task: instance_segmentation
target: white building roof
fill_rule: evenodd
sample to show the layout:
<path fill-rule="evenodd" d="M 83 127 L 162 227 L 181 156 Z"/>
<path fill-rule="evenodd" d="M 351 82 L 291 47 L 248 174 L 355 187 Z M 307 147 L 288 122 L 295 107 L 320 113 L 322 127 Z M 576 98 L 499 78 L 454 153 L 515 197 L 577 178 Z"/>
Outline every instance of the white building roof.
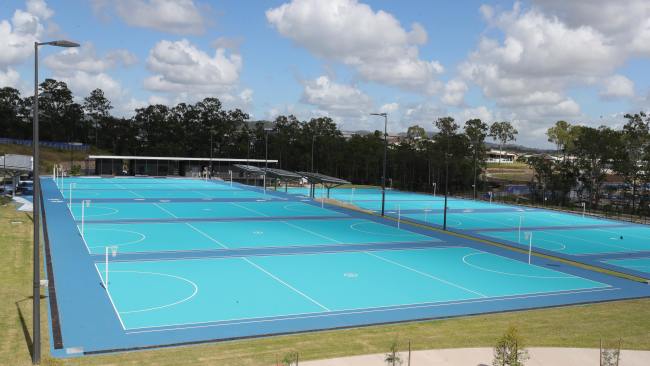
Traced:
<path fill-rule="evenodd" d="M 111 160 L 157 160 L 180 161 L 196 161 L 207 162 L 211 161 L 216 162 L 228 162 L 239 163 L 243 162 L 256 163 L 263 163 L 268 161 L 268 163 L 278 163 L 278 160 L 274 160 L 270 159 L 269 160 L 261 159 L 250 159 L 220 158 L 201 158 L 179 157 L 164 157 L 142 156 L 126 156 L 104 155 L 89 155 L 88 158 L 92 160 L 102 159 Z"/>

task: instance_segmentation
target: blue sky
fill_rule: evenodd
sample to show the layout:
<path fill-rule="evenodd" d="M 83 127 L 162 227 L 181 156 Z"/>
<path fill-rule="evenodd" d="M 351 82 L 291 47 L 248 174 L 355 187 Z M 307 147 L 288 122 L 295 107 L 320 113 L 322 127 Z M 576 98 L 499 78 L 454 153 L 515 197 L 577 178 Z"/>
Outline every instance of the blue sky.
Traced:
<path fill-rule="evenodd" d="M 520 132 L 518 142 L 532 146 L 549 146 L 543 132 L 558 119 L 578 124 L 621 126 L 623 113 L 647 110 L 650 78 L 647 72 L 650 54 L 650 4 L 644 0 L 617 2 L 601 0 L 568 2 L 559 0 L 501 1 L 408 1 L 302 0 L 266 1 L 118 0 L 7 0 L 0 3 L 0 49 L 0 86 L 13 86 L 28 94 L 33 76 L 32 42 L 62 38 L 78 41 L 83 47 L 71 50 L 43 48 L 41 55 L 41 78 L 54 77 L 65 81 L 80 99 L 96 88 L 102 88 L 114 103 L 114 114 L 130 116 L 135 108 L 154 103 L 194 102 L 208 96 L 218 96 L 227 108 L 241 108 L 255 119 L 271 119 L 280 114 L 294 114 L 302 119 L 326 115 L 332 117 L 345 130 L 378 129 L 380 122 L 367 115 L 371 112 L 388 111 L 391 131 L 399 132 L 416 123 L 432 131 L 435 118 L 451 115 L 461 123 L 470 118 L 512 121 Z"/>

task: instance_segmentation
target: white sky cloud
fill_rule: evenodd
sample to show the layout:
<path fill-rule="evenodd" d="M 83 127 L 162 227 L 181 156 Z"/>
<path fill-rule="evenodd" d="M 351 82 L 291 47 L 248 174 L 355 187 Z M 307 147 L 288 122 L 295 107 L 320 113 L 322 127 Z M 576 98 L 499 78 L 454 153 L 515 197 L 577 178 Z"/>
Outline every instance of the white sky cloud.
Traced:
<path fill-rule="evenodd" d="M 607 98 L 630 98 L 635 97 L 634 82 L 628 78 L 622 75 L 614 75 L 604 80 L 603 84 L 603 88 L 600 93 L 601 96 Z"/>
<path fill-rule="evenodd" d="M 127 92 L 122 86 L 120 81 L 109 74 L 121 68 L 130 66 L 137 62 L 137 58 L 130 52 L 124 49 L 112 50 L 103 55 L 98 55 L 93 43 L 85 43 L 77 48 L 67 48 L 44 58 L 43 64 L 51 70 L 55 79 L 65 81 L 76 96 L 82 98 L 88 95 L 92 90 L 99 88 L 103 90 L 108 98 L 116 104 L 127 103 Z"/>
<path fill-rule="evenodd" d="M 468 89 L 467 84 L 461 80 L 454 79 L 446 82 L 444 89 L 444 93 L 441 99 L 443 103 L 449 105 L 458 106 L 464 104 L 464 96 Z"/>
<path fill-rule="evenodd" d="M 108 10 L 114 10 L 117 15 L 126 23 L 130 26 L 153 29 L 162 32 L 185 35 L 199 35 L 205 33 L 207 27 L 210 23 L 206 15 L 210 13 L 208 6 L 199 6 L 192 0 L 93 0 L 93 5 L 97 14 L 104 14 Z"/>
<path fill-rule="evenodd" d="M 145 79 L 144 84 L 145 88 L 153 91 L 164 92 L 191 92 L 220 94 L 233 88 L 238 83 L 242 66 L 242 57 L 237 54 L 230 54 L 223 48 L 217 49 L 212 57 L 187 40 L 183 39 L 179 41 L 170 41 L 164 40 L 160 41 L 150 50 L 147 62 L 147 68 L 155 74 Z"/>
<path fill-rule="evenodd" d="M 415 22 L 408 32 L 393 15 L 384 11 L 374 11 L 368 5 L 352 0 L 333 0 L 329 1 L 309 0 L 294 0 L 266 12 L 267 21 L 282 35 L 290 39 L 298 45 L 307 49 L 313 54 L 324 59 L 339 62 L 352 67 L 362 79 L 422 93 L 432 94 L 438 91 L 441 85 L 436 77 L 445 70 L 437 60 L 424 60 L 419 57 L 419 46 L 427 42 L 427 34 L 423 27 Z"/>
<path fill-rule="evenodd" d="M 353 86 L 336 83 L 331 80 L 326 76 L 321 76 L 314 80 L 305 81 L 302 99 L 302 102 L 308 104 L 315 106 L 329 113 L 345 117 L 356 116 L 367 114 L 372 107 L 372 101 L 370 97 L 358 89 Z"/>
<path fill-rule="evenodd" d="M 633 26 L 626 23 L 638 20 L 638 14 L 628 14 L 631 10 L 619 3 L 596 0 L 592 2 L 571 2 L 551 0 L 533 1 L 537 5 L 525 10 L 517 1 L 510 11 L 499 12 L 485 4 L 480 10 L 488 26 L 488 31 L 481 38 L 477 47 L 458 68 L 459 77 L 468 83 L 478 86 L 487 100 L 495 102 L 502 115 L 508 116 L 524 127 L 520 130 L 526 139 L 531 139 L 559 119 L 575 120 L 584 118 L 581 106 L 569 94 L 571 89 L 577 87 L 591 88 L 601 86 L 600 95 L 604 98 L 634 98 L 634 83 L 624 75 L 617 74 L 617 70 L 636 52 L 629 44 L 640 35 L 638 22 Z M 647 20 L 650 15 L 644 2 L 631 1 L 632 8 L 640 11 Z M 445 93 L 446 102 L 455 101 Z M 537 141 L 535 147 L 546 143 Z M 601 23 L 595 19 L 609 20 Z"/>

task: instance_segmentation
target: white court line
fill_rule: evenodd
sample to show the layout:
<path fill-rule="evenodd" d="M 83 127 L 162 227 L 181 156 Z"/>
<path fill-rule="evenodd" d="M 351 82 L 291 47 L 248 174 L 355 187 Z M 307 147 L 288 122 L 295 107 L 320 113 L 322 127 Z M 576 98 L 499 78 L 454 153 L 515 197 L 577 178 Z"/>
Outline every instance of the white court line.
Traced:
<path fill-rule="evenodd" d="M 325 235 L 320 234 L 305 228 L 303 228 L 299 226 L 286 221 L 282 221 L 282 223 L 284 223 L 288 225 L 303 231 L 322 238 L 328 240 L 332 241 L 338 244 L 345 244 L 345 243 L 329 237 Z"/>
<path fill-rule="evenodd" d="M 399 263 L 391 260 L 369 252 L 363 252 L 366 254 L 374 257 L 384 261 L 398 266 L 414 272 L 424 276 L 438 281 L 474 294 L 484 298 L 488 297 L 488 296 L 476 291 L 472 290 L 451 282 L 442 279 L 424 272 L 422 272 L 413 268 Z"/>
<path fill-rule="evenodd" d="M 246 258 L 241 257 L 243 260 L 255 267 L 277 281 L 284 285 L 313 303 L 320 307 L 326 311 L 331 311 L 330 309 L 320 303 L 304 293 L 282 280 L 270 272 L 266 270 L 260 266 Z"/>
<path fill-rule="evenodd" d="M 625 234 L 626 236 L 630 236 L 639 239 L 646 240 L 650 239 L 650 237 L 644 236 L 640 236 L 632 234 Z M 620 233 L 618 233 L 611 231 L 603 229 L 596 229 L 597 231 L 601 231 L 606 232 L 612 234 L 620 235 Z"/>
<path fill-rule="evenodd" d="M 231 202 L 229 203 L 233 205 L 239 207 L 248 211 L 264 217 L 270 217 L 270 216 L 255 210 L 241 205 L 234 202 Z"/>
<path fill-rule="evenodd" d="M 400 232 L 395 234 L 393 233 L 381 233 L 369 231 L 362 230 L 357 228 L 356 226 L 361 225 L 365 225 L 372 224 L 381 226 L 390 227 L 386 225 L 372 221 L 368 221 L 364 220 L 365 221 L 361 221 L 354 223 L 350 224 L 349 226 L 352 230 L 367 234 L 384 236 L 395 237 L 416 237 L 421 236 L 430 239 L 432 238 L 416 233 L 410 231 L 397 229 Z"/>
<path fill-rule="evenodd" d="M 194 190 L 189 192 L 192 192 L 197 193 L 207 198 L 214 198 L 209 195 L 197 190 Z"/>
<path fill-rule="evenodd" d="M 466 258 L 475 255 L 490 254 L 485 252 L 476 252 L 465 255 L 462 259 L 462 262 L 469 266 L 483 271 L 495 273 L 505 275 L 519 277 L 531 278 L 544 279 L 575 279 L 573 278 L 584 279 L 577 276 L 570 275 L 564 276 L 539 276 L 520 274 L 498 271 L 482 267 L 468 262 Z M 546 268 L 531 264 L 533 266 L 547 270 Z M 516 262 L 521 263 L 521 262 L 514 260 L 510 260 Z"/>
<path fill-rule="evenodd" d="M 146 239 L 146 235 L 142 233 L 136 231 L 121 229 L 117 229 L 112 227 L 98 228 L 91 227 L 86 229 L 86 231 L 112 231 L 135 234 L 140 236 L 140 238 L 135 240 L 128 241 L 120 243 L 109 243 L 109 245 L 98 245 L 90 246 L 90 248 L 103 248 L 107 246 L 116 246 L 120 247 L 129 245 L 138 244 Z"/>
<path fill-rule="evenodd" d="M 168 210 L 162 207 L 157 203 L 153 203 L 153 205 L 157 207 L 163 211 L 170 215 L 174 218 L 180 218 Z"/>
<path fill-rule="evenodd" d="M 123 330 L 126 330 L 126 328 L 118 310 L 114 302 L 106 284 L 105 283 L 103 278 L 98 268 L 97 264 L 95 264 L 95 267 L 100 280 L 104 285 L 104 291 L 107 295 L 110 302 L 117 316 Z"/>
<path fill-rule="evenodd" d="M 75 224 L 82 240 L 87 250 L 88 254 L 92 254 L 90 248 L 87 243 L 84 237 L 84 235 L 81 235 L 80 226 Z"/>
<path fill-rule="evenodd" d="M 278 246 L 252 247 L 239 247 L 227 248 L 238 251 L 254 251 L 264 249 L 284 249 L 307 248 L 332 247 L 371 246 L 386 243 L 380 242 L 372 243 L 346 244 L 328 244 L 308 245 L 298 244 L 300 245 Z M 338 249 L 334 250 L 328 250 L 315 252 L 311 251 L 307 251 L 283 253 L 261 253 L 253 254 L 254 257 L 269 257 L 303 255 L 333 254 L 342 253 L 358 253 L 363 251 L 359 249 Z M 158 259 L 138 259 L 137 262 L 155 262 L 164 261 L 187 260 L 218 259 L 232 259 L 239 258 L 248 254 L 236 255 L 227 255 L 215 253 L 214 255 L 201 256 L 195 257 L 190 256 L 174 258 Z M 392 251 L 450 249 L 461 248 L 454 245 L 437 245 L 434 247 L 401 247 L 370 249 L 367 250 L 374 251 Z M 189 249 L 187 250 L 176 250 L 164 251 L 164 253 L 192 253 L 205 251 L 205 249 Z M 127 254 L 151 253 L 151 251 L 145 251 L 139 252 L 130 250 Z M 113 260 L 113 262 L 131 262 L 134 260 Z"/>
<path fill-rule="evenodd" d="M 228 247 L 212 237 L 206 233 L 197 228 L 191 224 L 187 222 L 185 224 L 202 235 L 220 246 L 225 249 L 229 249 L 229 247 Z"/>
<path fill-rule="evenodd" d="M 634 249 L 629 248 L 610 243 L 604 243 L 591 240 L 585 239 L 578 237 L 569 236 L 560 234 L 556 231 L 552 231 L 548 230 L 550 231 L 542 231 L 545 233 L 552 236 L 554 235 L 565 238 L 571 240 L 579 240 L 587 243 L 600 245 L 619 249 L 623 249 L 627 250 L 634 251 Z M 584 230 L 582 229 L 577 229 L 580 230 Z M 597 253 L 601 253 L 599 252 L 594 252 Z M 592 254 L 594 253 L 593 251 Z"/>
<path fill-rule="evenodd" d="M 478 303 L 506 301 L 524 299 L 567 295 L 618 290 L 620 288 L 608 287 L 608 288 L 577 290 L 560 291 L 551 293 L 534 293 L 526 295 L 518 295 L 480 299 L 475 299 L 436 303 L 431 302 L 389 306 L 371 308 L 349 309 L 337 311 L 336 313 L 311 313 L 279 315 L 274 317 L 285 317 L 281 319 L 247 318 L 241 319 L 243 321 L 232 322 L 236 320 L 227 320 L 225 324 L 209 324 L 211 321 L 191 323 L 186 323 L 182 326 L 173 328 L 155 329 L 174 325 L 163 325 L 147 327 L 130 328 L 134 330 L 125 332 L 128 334 L 133 334 L 159 332 L 204 328 L 229 326 L 245 324 L 251 324 L 314 318 L 340 316 L 381 312 L 398 311 L 423 308 L 430 308 Z"/>
<path fill-rule="evenodd" d="M 119 314 L 127 314 L 145 312 L 161 309 L 177 305 L 190 300 L 195 297 L 198 292 L 198 285 L 192 281 L 186 278 L 174 275 L 164 273 L 152 272 L 147 272 L 124 270 L 119 270 L 117 271 L 112 271 L 112 273 L 129 273 L 146 274 L 157 275 L 165 277 L 169 277 L 179 279 L 188 283 L 193 287 L 193 291 L 191 295 L 181 300 L 176 301 L 172 303 L 160 306 L 136 310 L 123 311 Z"/>
<path fill-rule="evenodd" d="M 132 193 L 134 195 L 138 198 L 145 198 L 145 197 L 125 187 L 120 184 L 114 184 L 117 186 L 122 189 L 127 191 L 128 192 Z"/>
<path fill-rule="evenodd" d="M 331 311 L 330 309 L 324 306 L 312 298 L 301 291 L 290 285 L 276 276 L 266 270 L 260 266 L 251 261 L 247 258 L 243 257 L 239 257 L 243 260 L 269 276 L 292 290 L 310 301 L 315 304 L 327 311 Z M 191 227 L 203 235 L 225 248 L 227 247 L 214 238 L 191 225 L 192 224 L 186 223 Z"/>

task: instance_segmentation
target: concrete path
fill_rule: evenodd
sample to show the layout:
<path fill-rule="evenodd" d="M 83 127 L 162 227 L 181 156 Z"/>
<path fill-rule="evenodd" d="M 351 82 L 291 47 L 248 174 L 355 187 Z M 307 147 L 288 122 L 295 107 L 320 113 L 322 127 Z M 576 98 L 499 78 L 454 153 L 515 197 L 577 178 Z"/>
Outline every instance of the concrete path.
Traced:
<path fill-rule="evenodd" d="M 492 362 L 493 352 L 491 348 L 459 348 L 457 349 L 449 349 L 413 351 L 411 357 L 411 366 L 490 366 Z M 530 359 L 524 365 L 531 366 L 556 366 L 599 365 L 599 349 L 571 348 L 528 348 Z M 300 362 L 300 366 L 387 366 L 384 360 L 385 354 L 356 356 L 324 360 Z M 633 351 L 621 350 L 620 366 L 650 366 L 650 351 Z M 407 366 L 407 353 L 403 351 L 400 355 L 403 361 L 402 366 Z"/>
<path fill-rule="evenodd" d="M 21 205 L 17 210 L 20 211 L 24 211 L 29 212 L 33 211 L 33 203 L 30 201 L 19 196 L 16 196 L 12 199 L 16 202 Z"/>

